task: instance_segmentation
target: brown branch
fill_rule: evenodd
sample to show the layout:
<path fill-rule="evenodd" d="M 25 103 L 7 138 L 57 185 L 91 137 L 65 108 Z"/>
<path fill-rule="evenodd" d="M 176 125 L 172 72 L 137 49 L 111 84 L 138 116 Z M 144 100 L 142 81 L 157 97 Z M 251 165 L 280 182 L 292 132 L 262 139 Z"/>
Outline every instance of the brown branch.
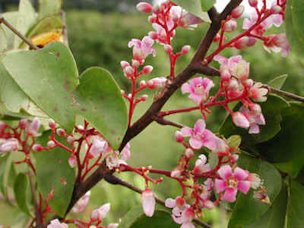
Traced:
<path fill-rule="evenodd" d="M 286 97 L 287 98 L 289 98 L 296 101 L 303 102 L 304 102 L 304 97 L 298 95 L 285 91 L 271 87 L 267 85 L 264 85 L 264 87 L 268 89 L 270 93 L 275 94 Z"/>
<path fill-rule="evenodd" d="M 158 124 L 166 126 L 172 126 L 177 128 L 181 128 L 184 126 L 178 123 L 172 122 L 174 121 L 167 120 L 160 116 L 154 116 L 154 122 L 155 120 Z"/>
<path fill-rule="evenodd" d="M 142 190 L 139 188 L 117 177 L 113 175 L 109 175 L 104 179 L 109 183 L 115 185 L 120 185 L 129 189 L 140 194 L 142 193 Z M 197 219 L 194 219 L 193 222 L 198 225 L 205 228 L 211 228 L 211 226 L 207 223 L 201 221 Z M 155 196 L 155 199 L 157 203 L 165 207 L 165 201 Z"/>
<path fill-rule="evenodd" d="M 12 25 L 2 16 L 0 14 L 0 25 L 1 23 L 3 24 L 15 34 L 27 44 L 32 49 L 37 50 L 40 49 L 36 46 L 28 39 L 23 35 Z"/>

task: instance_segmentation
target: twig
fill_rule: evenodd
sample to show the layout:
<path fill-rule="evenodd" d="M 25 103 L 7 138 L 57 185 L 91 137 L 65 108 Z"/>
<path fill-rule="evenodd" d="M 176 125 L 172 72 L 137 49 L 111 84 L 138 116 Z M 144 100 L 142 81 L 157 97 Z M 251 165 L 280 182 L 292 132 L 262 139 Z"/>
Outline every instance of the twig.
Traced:
<path fill-rule="evenodd" d="M 155 116 L 154 119 L 158 124 L 168 126 L 166 125 L 172 126 L 177 128 L 181 128 L 184 126 L 178 123 L 172 122 L 174 121 L 167 120 L 160 116 Z"/>
<path fill-rule="evenodd" d="M 294 94 L 289 92 L 274 88 L 270 86 L 266 85 L 263 86 L 268 89 L 270 93 L 271 93 L 283 96 L 289 98 L 293 100 L 299 101 L 304 103 L 304 97 Z"/>
<path fill-rule="evenodd" d="M 12 25 L 2 16 L 0 14 L 0 24 L 2 23 L 15 34 L 27 44 L 28 44 L 31 49 L 37 50 L 40 49 L 36 46 L 28 39 L 23 35 Z"/>
<path fill-rule="evenodd" d="M 142 190 L 135 186 L 113 175 L 109 175 L 105 177 L 105 179 L 108 183 L 116 185 L 120 185 L 125 187 L 131 190 L 140 194 L 142 193 Z M 211 228 L 211 226 L 209 224 L 196 219 L 194 219 L 193 222 L 198 225 L 205 228 Z M 161 205 L 165 207 L 165 201 L 157 197 L 155 197 L 156 202 Z"/>

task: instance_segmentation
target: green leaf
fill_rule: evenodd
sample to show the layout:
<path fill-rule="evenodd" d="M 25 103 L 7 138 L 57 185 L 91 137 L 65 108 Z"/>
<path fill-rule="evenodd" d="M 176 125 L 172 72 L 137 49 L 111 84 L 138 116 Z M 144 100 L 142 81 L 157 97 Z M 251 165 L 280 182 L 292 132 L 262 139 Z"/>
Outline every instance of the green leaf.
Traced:
<path fill-rule="evenodd" d="M 160 227 L 163 228 L 178 228 L 179 226 L 172 220 L 171 215 L 171 214 L 165 211 L 161 210 L 156 210 L 152 218 L 145 216 L 141 207 L 135 207 L 129 211 L 124 217 L 122 220 L 120 227 L 123 228 L 143 228 L 141 227 L 150 228 Z"/>
<path fill-rule="evenodd" d="M 38 189 L 41 193 L 45 199 L 52 191 L 53 193 L 53 198 L 49 202 L 51 209 L 61 216 L 64 216 L 66 210 L 70 202 L 73 191 L 74 184 L 76 177 L 75 173 L 75 169 L 73 169 L 69 166 L 68 161 L 70 154 L 64 150 L 60 148 L 56 148 L 49 151 L 42 152 L 38 153 L 34 153 L 36 161 L 36 174 Z M 46 145 L 50 131 L 44 133 L 42 137 L 40 137 L 38 142 L 42 145 Z"/>
<path fill-rule="evenodd" d="M 80 114 L 92 124 L 97 130 L 101 132 L 114 148 L 118 148 L 119 145 L 125 133 L 127 126 L 127 111 L 125 103 L 121 95 L 120 89 L 109 72 L 101 68 L 96 67 L 90 68 L 83 73 L 80 78 L 80 84 L 76 92 L 77 108 Z"/>
<path fill-rule="evenodd" d="M 14 191 L 16 202 L 20 209 L 27 214 L 29 214 L 28 201 L 29 200 L 27 200 L 29 183 L 26 175 L 22 173 L 21 173 L 19 174 L 18 174 L 15 180 L 14 189 Z"/>
<path fill-rule="evenodd" d="M 39 0 L 39 19 L 41 19 L 46 17 L 60 14 L 60 13 L 62 6 L 63 1 L 61 0 L 51 0 L 53 1 L 47 0 Z"/>
<path fill-rule="evenodd" d="M 242 227 L 246 227 L 252 223 L 260 218 L 267 211 L 270 206 L 269 204 L 265 204 L 253 198 L 253 190 L 246 195 L 239 193 L 238 197 L 231 216 L 229 223 L 229 227 L 236 227 L 240 228 Z M 281 189 L 282 183 L 281 176 L 274 166 L 267 162 L 256 159 L 247 155 L 241 154 L 239 161 L 239 166 L 254 173 L 257 173 L 264 182 L 264 186 L 266 187 L 267 193 L 269 197 L 271 202 L 274 202 L 279 193 Z"/>
<path fill-rule="evenodd" d="M 21 107 L 22 108 L 26 108 L 29 102 L 29 100 L 27 96 L 16 83 L 4 67 L 1 61 L 2 61 L 3 56 L 0 55 L 0 99 L 7 109 L 9 111 L 17 113 L 20 112 Z"/>
<path fill-rule="evenodd" d="M 256 221 L 248 226 L 248 228 L 258 228 L 256 227 L 263 228 L 284 228 L 286 211 L 287 207 L 288 195 L 287 188 L 285 184 L 283 184 L 282 187 L 280 194 L 278 195 L 273 203 L 264 215 L 257 221 Z"/>
<path fill-rule="evenodd" d="M 21 0 L 19 4 L 18 16 L 17 18 L 16 27 L 15 27 L 22 35 L 26 35 L 28 31 L 31 27 L 36 21 L 37 17 L 37 14 L 30 1 L 28 0 Z M 18 47 L 22 42 L 22 41 L 19 37 L 15 36 L 14 45 L 15 48 L 19 48 Z"/>
<path fill-rule="evenodd" d="M 289 198 L 287 212 L 287 228 L 298 228 L 303 227 L 304 210 L 303 209 L 304 190 L 304 186 L 299 183 L 295 181 L 291 181 L 290 183 L 289 190 Z"/>
<path fill-rule="evenodd" d="M 249 134 L 247 129 L 243 129 L 235 126 L 232 121 L 231 116 L 228 117 L 224 122 L 220 130 L 220 134 L 224 135 L 226 138 L 232 135 L 240 135 L 242 139 L 241 147 L 249 152 L 253 145 L 270 140 L 272 138 L 281 130 L 280 124 L 282 120 L 282 111 L 289 105 L 283 98 L 274 95 L 270 95 L 265 103 L 260 103 L 262 110 L 264 116 L 266 121 L 266 125 L 260 127 L 261 129 L 259 134 Z M 234 110 L 239 110 L 240 106 L 238 104 Z"/>
<path fill-rule="evenodd" d="M 75 120 L 74 115 L 74 111 L 72 107 L 73 101 L 72 91 L 75 89 L 78 83 L 78 74 L 76 65 L 73 57 L 69 49 L 63 43 L 52 43 L 39 51 L 23 51 L 9 54 L 3 58 L 3 64 L 11 76 L 19 86 L 31 99 L 38 107 L 68 131 L 73 129 Z"/>
<path fill-rule="evenodd" d="M 209 17 L 207 13 L 202 10 L 201 0 L 186 0 L 188 1 L 182 0 L 173 0 L 176 4 L 180 6 L 190 13 L 200 18 L 205 22 L 211 23 L 209 22 L 211 22 Z"/>
<path fill-rule="evenodd" d="M 0 24 L 1 29 L 0 32 L 1 33 L 0 37 L 5 39 L 1 39 L 1 47 L 0 51 L 5 51 L 9 50 L 14 49 L 14 43 L 15 37 L 16 35 L 9 29 L 4 25 L 2 24 Z M 19 16 L 18 12 L 9 12 L 2 14 L 3 18 L 5 18 L 11 25 L 15 27 L 17 23 L 18 16 Z"/>
<path fill-rule="evenodd" d="M 304 50 L 304 26 L 303 22 L 304 18 L 304 6 L 302 1 L 300 0 L 288 0 L 287 3 L 285 14 L 285 20 L 286 34 L 288 38 L 289 42 L 291 46 L 291 51 L 302 55 Z"/>
<path fill-rule="evenodd" d="M 299 103 L 291 103 L 289 108 L 285 109 L 283 113 L 283 120 L 281 123 L 282 130 L 280 132 L 276 137 L 269 141 L 259 145 L 257 145 L 257 149 L 261 152 L 261 154 L 265 157 L 270 161 L 275 163 L 278 168 L 285 172 L 289 173 L 292 177 L 296 177 L 301 170 L 304 166 L 304 142 L 303 138 L 304 132 L 304 105 Z"/>
<path fill-rule="evenodd" d="M 283 86 L 288 76 L 287 74 L 283 74 L 283 75 L 277 77 L 268 82 L 267 84 L 272 87 L 277 89 L 281 89 Z"/>
<path fill-rule="evenodd" d="M 204 11 L 208 11 L 215 3 L 215 0 L 201 0 L 201 6 Z"/>
<path fill-rule="evenodd" d="M 7 227 L 10 227 L 27 219 L 27 216 L 17 208 L 10 205 L 6 202 L 2 200 L 0 200 L 0 212 L 1 210 L 0 217 L 0 224 Z"/>

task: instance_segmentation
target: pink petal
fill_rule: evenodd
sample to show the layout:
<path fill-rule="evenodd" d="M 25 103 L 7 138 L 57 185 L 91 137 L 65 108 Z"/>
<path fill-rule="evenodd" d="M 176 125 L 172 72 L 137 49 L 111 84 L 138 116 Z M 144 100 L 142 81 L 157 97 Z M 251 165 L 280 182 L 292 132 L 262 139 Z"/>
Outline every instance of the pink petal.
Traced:
<path fill-rule="evenodd" d="M 219 193 L 225 190 L 227 186 L 225 181 L 219 179 L 215 179 L 215 187 L 216 193 Z"/>
<path fill-rule="evenodd" d="M 191 93 L 191 88 L 189 84 L 188 83 L 184 83 L 181 88 L 181 90 L 183 94 L 186 93 Z"/>
<path fill-rule="evenodd" d="M 234 169 L 234 176 L 238 181 L 246 179 L 249 175 L 248 171 L 242 169 L 238 167 Z"/>
<path fill-rule="evenodd" d="M 169 199 L 166 199 L 165 204 L 166 207 L 170 208 L 174 208 L 176 205 L 175 200 L 171 198 L 167 198 Z"/>
<path fill-rule="evenodd" d="M 197 149 L 198 149 L 202 148 L 203 144 L 202 141 L 194 137 L 191 137 L 189 141 L 190 144 L 192 148 Z"/>
<path fill-rule="evenodd" d="M 204 120 L 203 119 L 199 119 L 199 121 L 198 119 L 194 126 L 194 129 L 193 129 L 195 133 L 200 134 L 202 134 L 204 132 L 206 125 Z"/>
<path fill-rule="evenodd" d="M 210 131 L 209 130 L 205 130 L 202 135 L 202 141 L 204 146 L 213 151 L 217 148 L 217 142 L 218 138 Z"/>
<path fill-rule="evenodd" d="M 185 137 L 190 137 L 193 133 L 192 129 L 188 127 L 183 127 L 180 132 L 181 132 L 182 136 Z"/>
<path fill-rule="evenodd" d="M 225 180 L 232 176 L 233 172 L 232 174 L 232 169 L 229 165 L 225 165 L 221 167 L 218 171 L 218 173 L 221 178 Z"/>
<path fill-rule="evenodd" d="M 236 199 L 237 189 L 231 188 L 227 188 L 223 196 L 223 200 L 224 200 L 228 202 L 234 202 Z"/>
<path fill-rule="evenodd" d="M 193 93 L 192 93 L 188 96 L 189 98 L 190 99 L 197 104 L 200 104 L 202 100 L 202 96 L 201 95 L 197 95 Z"/>
<path fill-rule="evenodd" d="M 254 124 L 250 126 L 249 130 L 249 134 L 258 134 L 260 131 L 259 126 L 256 124 Z"/>
<path fill-rule="evenodd" d="M 195 228 L 195 226 L 190 222 L 186 222 L 188 223 L 183 223 L 181 227 L 182 228 Z"/>
<path fill-rule="evenodd" d="M 238 185 L 237 187 L 240 192 L 241 190 L 241 192 L 246 194 L 249 190 L 251 186 L 251 182 L 249 181 L 240 181 L 239 180 Z"/>

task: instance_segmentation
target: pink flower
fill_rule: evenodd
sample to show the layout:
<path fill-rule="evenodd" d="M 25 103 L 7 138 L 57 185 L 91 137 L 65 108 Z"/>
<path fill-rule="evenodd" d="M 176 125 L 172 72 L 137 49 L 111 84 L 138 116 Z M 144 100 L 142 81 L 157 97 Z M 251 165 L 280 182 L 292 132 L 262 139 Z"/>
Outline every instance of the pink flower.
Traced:
<path fill-rule="evenodd" d="M 92 211 L 91 215 L 91 219 L 94 221 L 102 221 L 102 219 L 106 217 L 106 216 L 110 210 L 111 207 L 109 203 L 107 203 L 103 205 L 99 208 Z"/>
<path fill-rule="evenodd" d="M 262 83 L 256 83 L 249 89 L 248 96 L 255 101 L 259 102 L 263 102 L 267 100 L 267 96 L 266 95 L 268 94 L 268 90 L 265 88 L 264 88 Z"/>
<path fill-rule="evenodd" d="M 218 61 L 221 65 L 220 70 L 221 76 L 222 78 L 227 80 L 228 79 L 232 76 L 236 77 L 241 80 L 245 80 L 248 78 L 249 72 L 249 63 L 242 59 L 242 56 L 233 56 L 229 58 L 226 58 L 222 56 L 218 55 L 214 57 L 214 60 Z"/>
<path fill-rule="evenodd" d="M 27 133 L 28 133 L 33 136 L 37 136 L 39 128 L 40 128 L 40 120 L 36 117 L 30 122 L 32 123 L 28 124 L 26 131 L 27 129 Z"/>
<path fill-rule="evenodd" d="M 286 34 L 276 34 L 278 35 L 273 35 L 267 36 L 265 41 L 264 42 L 264 47 L 266 51 L 271 52 L 271 51 L 275 53 L 282 52 L 282 54 L 285 58 L 288 54 L 290 49 L 288 40 L 286 36 Z"/>
<path fill-rule="evenodd" d="M 221 179 L 215 179 L 215 187 L 216 193 L 219 193 L 224 192 L 223 199 L 224 200 L 228 202 L 234 202 L 236 199 L 237 191 L 240 191 L 245 194 L 249 191 L 250 187 L 251 186 L 250 181 L 246 180 L 247 179 L 249 174 L 248 171 L 246 171 L 238 167 L 233 170 L 232 172 L 232 168 L 228 165 L 224 165 L 218 170 L 218 174 Z"/>
<path fill-rule="evenodd" d="M 182 132 L 183 137 L 190 137 L 189 142 L 192 148 L 196 149 L 200 149 L 204 146 L 211 150 L 215 150 L 217 147 L 217 137 L 210 131 L 205 128 L 206 126 L 205 121 L 201 119 L 199 119 L 195 124 L 193 129 L 189 128 L 190 127 L 185 127 L 181 129 L 181 134 Z"/>
<path fill-rule="evenodd" d="M 210 165 L 207 162 L 207 157 L 203 154 L 198 157 L 200 158 L 196 160 L 195 166 L 192 172 L 196 175 L 199 175 L 206 172 L 210 171 L 211 169 Z"/>
<path fill-rule="evenodd" d="M 148 36 L 146 36 L 141 40 L 137 39 L 133 39 L 129 42 L 128 47 L 133 47 L 133 59 L 134 59 L 142 63 L 150 54 L 155 55 L 155 51 L 152 47 L 155 41 Z"/>
<path fill-rule="evenodd" d="M 155 207 L 155 203 L 156 203 L 155 199 L 154 194 L 151 189 L 145 189 L 142 193 L 142 205 L 145 215 L 149 217 L 152 217 L 154 213 Z"/>
<path fill-rule="evenodd" d="M 199 104 L 204 101 L 206 101 L 209 96 L 209 92 L 210 90 L 214 85 L 213 81 L 207 78 L 197 77 L 199 78 L 194 78 L 188 81 L 190 82 L 186 83 L 183 84 L 181 89 L 183 94 L 185 93 L 189 93 L 191 95 L 187 96 L 197 104 Z"/>
<path fill-rule="evenodd" d="M 0 153 L 6 152 L 17 151 L 19 147 L 19 143 L 17 139 L 13 138 L 5 139 L 1 139 L 0 137 Z"/>
<path fill-rule="evenodd" d="M 172 6 L 170 10 L 170 15 L 173 21 L 180 27 L 187 28 L 185 29 L 190 29 L 196 27 L 198 23 L 199 24 L 203 22 L 201 19 L 189 13 L 185 10 L 183 9 L 179 6 Z"/>
<path fill-rule="evenodd" d="M 73 212 L 76 213 L 80 213 L 84 211 L 88 204 L 90 199 L 90 192 L 89 190 L 86 194 L 79 199 L 72 209 Z"/>
<path fill-rule="evenodd" d="M 89 151 L 89 153 L 92 157 L 96 157 L 100 155 L 101 153 L 105 153 L 107 151 L 108 147 L 108 143 L 106 141 L 99 137 L 94 137 L 93 140 L 92 145 Z"/>
<path fill-rule="evenodd" d="M 261 111 L 261 107 L 257 104 L 255 104 L 250 106 L 250 109 L 246 108 L 247 107 L 242 106 L 240 110 L 243 114 L 248 120 L 250 124 L 249 129 L 249 133 L 252 134 L 258 134 L 260 131 L 259 125 L 265 125 L 265 119 Z"/>
<path fill-rule="evenodd" d="M 175 223 L 183 225 L 180 227 L 187 228 L 195 228 L 195 226 L 190 222 L 194 219 L 195 215 L 194 211 L 193 210 L 190 206 L 190 205 L 186 203 L 184 199 L 181 197 L 176 197 L 176 199 L 168 198 L 165 202 L 165 206 L 169 208 L 172 208 L 172 217 Z"/>
<path fill-rule="evenodd" d="M 251 125 L 250 124 L 248 120 L 245 116 L 245 115 L 240 112 L 236 112 L 232 113 L 232 120 L 235 125 L 242 128 L 247 128 Z"/>
<path fill-rule="evenodd" d="M 59 223 L 61 222 L 57 219 L 54 219 L 54 221 L 53 219 L 47 227 L 48 228 L 68 228 L 68 225 L 64 223 Z"/>
<path fill-rule="evenodd" d="M 151 79 L 148 81 L 147 82 L 147 87 L 150 89 L 162 88 L 166 85 L 167 79 L 166 77 L 158 77 Z"/>

